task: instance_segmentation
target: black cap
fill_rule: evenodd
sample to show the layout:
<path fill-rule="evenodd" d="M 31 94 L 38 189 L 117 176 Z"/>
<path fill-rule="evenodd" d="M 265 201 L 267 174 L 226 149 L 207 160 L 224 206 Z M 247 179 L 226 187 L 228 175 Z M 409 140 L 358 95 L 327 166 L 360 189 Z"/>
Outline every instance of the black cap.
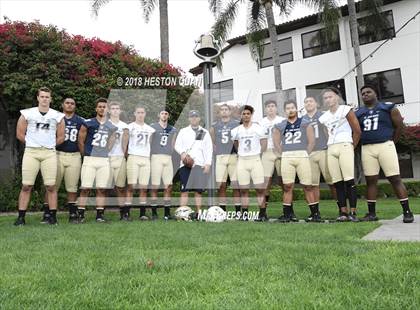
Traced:
<path fill-rule="evenodd" d="M 196 110 L 190 110 L 188 116 L 191 117 L 200 117 L 200 113 Z"/>

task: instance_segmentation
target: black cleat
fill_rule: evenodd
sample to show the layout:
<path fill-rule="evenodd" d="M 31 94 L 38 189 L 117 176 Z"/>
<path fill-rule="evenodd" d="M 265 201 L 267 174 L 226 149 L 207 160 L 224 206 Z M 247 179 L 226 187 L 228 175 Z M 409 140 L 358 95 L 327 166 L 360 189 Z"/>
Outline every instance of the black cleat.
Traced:
<path fill-rule="evenodd" d="M 43 224 L 48 224 L 50 223 L 50 219 L 51 215 L 48 213 L 44 213 L 42 219 L 40 223 Z"/>
<path fill-rule="evenodd" d="M 120 217 L 120 221 L 124 221 L 128 222 L 132 221 L 129 214 L 127 213 L 125 214 L 124 214 Z"/>
<path fill-rule="evenodd" d="M 79 216 L 78 219 L 78 223 L 82 224 L 85 223 L 85 216 Z"/>
<path fill-rule="evenodd" d="M 163 218 L 165 221 L 171 220 L 175 219 L 170 215 L 165 215 Z"/>
<path fill-rule="evenodd" d="M 80 223 L 79 222 L 79 221 L 78 217 L 76 213 L 72 213 L 74 214 L 70 214 L 69 217 L 69 223 L 76 224 Z"/>
<path fill-rule="evenodd" d="M 290 220 L 293 222 L 298 222 L 299 221 L 295 214 L 294 213 L 293 211 L 290 215 Z"/>
<path fill-rule="evenodd" d="M 21 217 L 18 217 L 14 223 L 14 226 L 23 226 L 27 223 L 25 223 L 25 218 Z"/>
<path fill-rule="evenodd" d="M 307 218 L 304 220 L 307 222 L 312 222 L 319 223 L 324 222 L 321 217 L 319 213 L 315 213 L 317 214 L 312 214 Z"/>
<path fill-rule="evenodd" d="M 268 222 L 269 220 L 268 216 L 266 215 L 262 215 L 264 216 L 259 216 L 258 218 L 253 221 L 257 222 Z"/>
<path fill-rule="evenodd" d="M 350 213 L 348 216 L 348 220 L 352 222 L 360 222 L 360 221 L 357 217 L 356 213 Z"/>
<path fill-rule="evenodd" d="M 410 211 L 403 213 L 403 223 L 410 223 L 414 222 L 414 216 L 412 212 Z"/>
<path fill-rule="evenodd" d="M 50 216 L 48 224 L 51 225 L 58 225 L 57 218 L 55 217 Z"/>
<path fill-rule="evenodd" d="M 99 223 L 105 223 L 106 221 L 104 217 L 103 216 L 100 216 L 96 217 L 96 222 Z"/>
<path fill-rule="evenodd" d="M 341 214 L 337 217 L 336 221 L 339 222 L 348 222 L 349 220 L 348 216 L 345 214 Z"/>
<path fill-rule="evenodd" d="M 279 222 L 286 223 L 291 222 L 291 218 L 289 214 L 289 216 L 283 215 L 281 215 L 278 219 Z"/>
<path fill-rule="evenodd" d="M 362 218 L 359 220 L 363 222 L 378 221 L 378 218 L 375 213 L 366 213 L 366 215 Z"/>

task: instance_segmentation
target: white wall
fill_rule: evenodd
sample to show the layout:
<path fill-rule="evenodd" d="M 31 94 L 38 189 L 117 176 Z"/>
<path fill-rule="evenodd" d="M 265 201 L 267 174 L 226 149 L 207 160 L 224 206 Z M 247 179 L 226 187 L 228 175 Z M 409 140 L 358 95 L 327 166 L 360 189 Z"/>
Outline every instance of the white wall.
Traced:
<path fill-rule="evenodd" d="M 304 59 L 302 53 L 301 34 L 313 30 L 320 29 L 322 25 L 315 25 L 284 34 L 279 35 L 279 39 L 292 37 L 294 61 L 281 65 L 283 89 L 296 88 L 297 104 L 302 105 L 303 98 L 306 94 L 305 85 L 315 84 L 342 78 L 354 65 L 353 50 L 352 51 L 348 21 L 348 17 L 341 19 L 339 25 L 341 50 Z M 364 74 L 400 68 L 404 92 L 405 104 L 399 106 L 406 123 L 420 123 L 420 18 L 418 17 L 399 33 L 393 40 L 388 42 L 372 57 L 367 60 L 363 65 Z M 258 70 L 250 55 L 248 46 L 237 44 L 224 53 L 223 66 L 223 72 L 214 71 L 214 82 L 233 78 L 234 100 L 239 103 L 253 105 L 256 109 L 255 120 L 262 118 L 262 109 L 261 94 L 275 91 L 273 66 Z M 420 9 L 420 1 L 406 0 L 384 6 L 383 11 L 392 9 L 393 13 L 395 30 L 397 30 Z M 345 79 L 346 94 L 348 102 L 357 102 L 357 94 L 355 73 L 350 73 Z M 362 59 L 384 41 L 380 41 L 360 46 Z"/>

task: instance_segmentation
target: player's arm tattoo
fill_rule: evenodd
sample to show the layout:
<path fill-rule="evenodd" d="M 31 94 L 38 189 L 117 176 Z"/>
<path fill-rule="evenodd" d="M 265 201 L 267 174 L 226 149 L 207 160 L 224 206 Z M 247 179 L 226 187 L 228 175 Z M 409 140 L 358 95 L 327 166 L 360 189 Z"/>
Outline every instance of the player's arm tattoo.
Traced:
<path fill-rule="evenodd" d="M 262 138 L 261 140 L 260 138 L 261 152 L 261 153 L 265 152 L 267 149 L 267 138 Z"/>
<path fill-rule="evenodd" d="M 357 118 L 353 110 L 350 110 L 346 117 L 352 130 L 353 147 L 356 148 L 360 140 L 361 134 L 361 129 Z"/>
<path fill-rule="evenodd" d="M 308 145 L 307 146 L 307 153 L 310 154 L 313 150 L 315 146 L 315 135 L 313 126 L 309 125 L 306 129 L 307 141 Z"/>
<path fill-rule="evenodd" d="M 80 128 L 77 141 L 78 141 L 78 145 L 79 149 L 81 155 L 84 155 L 85 142 L 87 133 L 87 129 L 83 124 Z"/>
<path fill-rule="evenodd" d="M 65 128 L 64 117 L 57 126 L 56 139 L 56 145 L 59 145 L 63 143 L 65 139 Z"/>
<path fill-rule="evenodd" d="M 19 141 L 23 143 L 25 143 L 25 142 L 27 127 L 28 124 L 26 120 L 23 116 L 19 116 L 21 117 L 18 119 L 16 130 L 16 136 Z"/>
<path fill-rule="evenodd" d="M 282 150 L 281 149 L 281 133 L 279 129 L 275 127 L 274 127 L 272 131 L 272 138 L 274 146 L 275 151 L 281 154 Z"/>
<path fill-rule="evenodd" d="M 128 146 L 129 136 L 129 131 L 127 128 L 123 130 L 122 141 L 122 149 L 124 153 L 125 157 L 127 157 Z"/>
<path fill-rule="evenodd" d="M 394 129 L 393 139 L 394 143 L 397 143 L 400 138 L 403 127 L 404 127 L 403 118 L 400 113 L 400 112 L 397 108 L 393 108 L 391 111 L 391 118 Z"/>

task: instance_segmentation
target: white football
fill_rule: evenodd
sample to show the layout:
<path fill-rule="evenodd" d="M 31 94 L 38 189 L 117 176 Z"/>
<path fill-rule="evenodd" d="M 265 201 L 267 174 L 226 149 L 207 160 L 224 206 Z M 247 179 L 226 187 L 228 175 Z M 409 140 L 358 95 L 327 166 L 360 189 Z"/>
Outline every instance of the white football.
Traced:
<path fill-rule="evenodd" d="M 205 215 L 205 221 L 208 222 L 218 222 L 216 223 L 222 222 L 226 220 L 226 213 L 223 209 L 218 206 L 211 206 L 207 211 Z"/>
<path fill-rule="evenodd" d="M 193 210 L 190 207 L 186 206 L 179 206 L 175 211 L 174 215 L 177 220 L 182 221 L 191 221 L 191 215 L 193 214 Z"/>

